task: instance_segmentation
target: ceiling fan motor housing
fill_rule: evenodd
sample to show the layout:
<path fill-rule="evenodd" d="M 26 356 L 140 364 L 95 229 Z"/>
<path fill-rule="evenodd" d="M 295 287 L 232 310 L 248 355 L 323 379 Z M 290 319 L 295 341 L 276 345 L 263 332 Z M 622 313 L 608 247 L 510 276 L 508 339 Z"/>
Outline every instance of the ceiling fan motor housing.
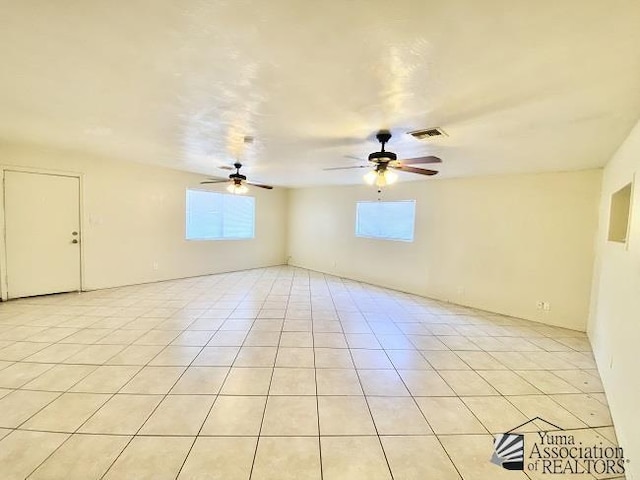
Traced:
<path fill-rule="evenodd" d="M 397 160 L 397 156 L 395 153 L 387 151 L 382 151 L 378 152 L 374 152 L 369 155 L 368 160 L 374 163 L 386 163 Z"/>
<path fill-rule="evenodd" d="M 380 130 L 376 135 L 377 140 L 381 143 L 381 151 L 371 153 L 368 157 L 369 162 L 376 163 L 379 167 L 381 163 L 385 165 L 398 159 L 395 153 L 386 151 L 384 148 L 386 143 L 391 139 L 392 135 L 388 130 Z"/>

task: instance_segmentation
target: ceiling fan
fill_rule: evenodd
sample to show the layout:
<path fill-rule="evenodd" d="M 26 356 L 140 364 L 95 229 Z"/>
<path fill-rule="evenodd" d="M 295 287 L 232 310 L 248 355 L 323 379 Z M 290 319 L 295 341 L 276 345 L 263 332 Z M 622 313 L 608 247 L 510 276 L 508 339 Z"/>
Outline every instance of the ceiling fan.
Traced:
<path fill-rule="evenodd" d="M 253 186 L 266 189 L 273 189 L 273 187 L 268 185 L 254 183 L 247 181 L 245 175 L 240 174 L 241 163 L 237 162 L 233 164 L 236 170 L 237 171 L 229 175 L 229 179 L 215 178 L 200 182 L 202 184 L 215 184 L 229 182 L 227 189 L 230 193 L 239 194 L 245 194 L 248 190 L 247 185 Z"/>
<path fill-rule="evenodd" d="M 374 167 L 374 169 L 366 174 L 364 178 L 367 183 L 381 187 L 393 183 L 397 180 L 397 176 L 391 169 L 423 175 L 431 176 L 439 173 L 434 170 L 418 168 L 409 165 L 421 164 L 442 163 L 441 159 L 434 156 L 427 156 L 402 160 L 398 160 L 396 154 L 385 150 L 385 145 L 391 139 L 392 135 L 388 130 L 380 130 L 376 135 L 377 140 L 381 143 L 381 151 L 371 153 L 368 157 L 369 165 L 361 165 L 342 167 L 325 168 L 324 170 L 336 170 Z"/>

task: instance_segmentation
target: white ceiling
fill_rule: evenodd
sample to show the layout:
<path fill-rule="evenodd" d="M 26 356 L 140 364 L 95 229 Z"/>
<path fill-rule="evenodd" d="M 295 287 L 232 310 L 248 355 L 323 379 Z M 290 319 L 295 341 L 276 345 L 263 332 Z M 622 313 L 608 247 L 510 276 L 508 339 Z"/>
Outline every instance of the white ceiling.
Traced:
<path fill-rule="evenodd" d="M 0 0 L 3 21 L 0 31 L 0 138 L 7 141 L 30 142 L 207 174 L 228 175 L 215 167 L 230 164 L 239 155 L 251 180 L 291 186 L 361 182 L 363 170 L 326 172 L 321 168 L 358 164 L 344 155 L 363 157 L 378 147 L 372 135 L 380 128 L 390 128 L 395 135 L 388 147 L 402 158 L 432 154 L 442 157 L 441 177 L 578 169 L 603 166 L 640 114 L 640 3 L 636 0 L 545 0 L 536 2 L 514 0 L 376 1 L 227 0 L 23 1 Z M 404 134 L 411 129 L 442 126 L 449 137 L 424 143 Z M 255 144 L 243 148 L 244 135 L 256 136 Z M 402 180 L 424 179 L 416 175 L 402 174 Z"/>

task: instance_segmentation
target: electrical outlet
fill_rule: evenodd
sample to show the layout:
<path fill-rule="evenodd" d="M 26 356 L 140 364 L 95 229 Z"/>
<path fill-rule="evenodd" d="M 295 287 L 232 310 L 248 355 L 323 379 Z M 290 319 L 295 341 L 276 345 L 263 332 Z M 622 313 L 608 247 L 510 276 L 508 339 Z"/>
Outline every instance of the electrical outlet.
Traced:
<path fill-rule="evenodd" d="M 154 261 L 152 265 L 153 270 L 156 271 L 159 269 L 159 263 L 156 261 Z"/>
<path fill-rule="evenodd" d="M 536 308 L 540 310 L 549 311 L 550 309 L 550 303 L 545 301 L 537 301 L 536 304 Z"/>
<path fill-rule="evenodd" d="M 465 287 L 463 286 L 459 286 L 458 285 L 457 290 L 458 295 L 464 295 L 465 293 Z"/>

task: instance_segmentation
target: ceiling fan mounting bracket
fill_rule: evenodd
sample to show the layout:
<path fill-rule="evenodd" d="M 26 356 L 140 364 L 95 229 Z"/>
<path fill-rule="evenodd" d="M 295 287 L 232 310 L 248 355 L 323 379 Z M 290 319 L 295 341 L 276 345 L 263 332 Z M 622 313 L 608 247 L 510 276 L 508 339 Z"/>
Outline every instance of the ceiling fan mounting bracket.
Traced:
<path fill-rule="evenodd" d="M 382 151 L 384 151 L 384 144 L 388 143 L 392 136 L 391 132 L 387 130 L 380 130 L 376 135 L 377 140 L 382 144 Z"/>

